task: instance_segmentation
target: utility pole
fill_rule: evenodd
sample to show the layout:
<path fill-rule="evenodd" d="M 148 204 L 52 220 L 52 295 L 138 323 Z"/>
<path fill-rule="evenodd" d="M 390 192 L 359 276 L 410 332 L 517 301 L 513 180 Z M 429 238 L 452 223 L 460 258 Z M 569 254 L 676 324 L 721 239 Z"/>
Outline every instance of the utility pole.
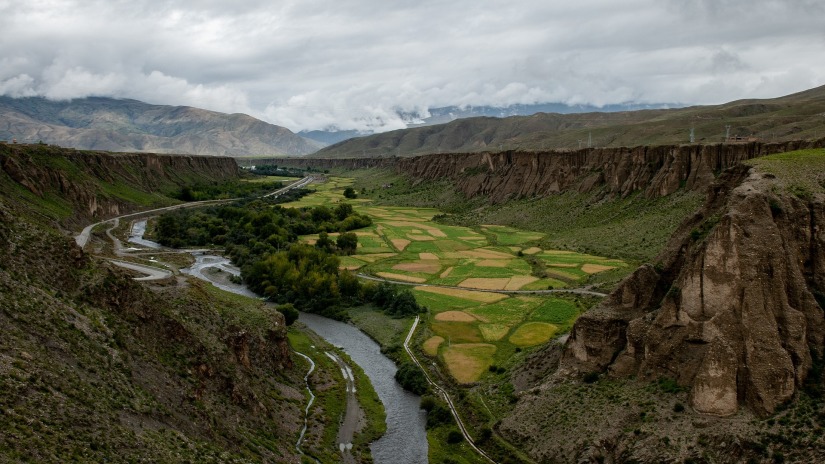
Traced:
<path fill-rule="evenodd" d="M 587 148 L 591 148 L 592 146 L 592 132 L 589 132 L 588 137 L 588 144 Z"/>
<path fill-rule="evenodd" d="M 578 147 L 580 150 L 583 142 L 583 141 L 584 140 L 580 139 L 578 141 Z"/>
<path fill-rule="evenodd" d="M 690 143 L 693 144 L 695 143 L 695 128 L 693 127 L 691 127 L 690 132 Z"/>
<path fill-rule="evenodd" d="M 730 133 L 731 125 L 726 125 L 726 133 L 725 140 L 726 142 L 730 140 Z"/>

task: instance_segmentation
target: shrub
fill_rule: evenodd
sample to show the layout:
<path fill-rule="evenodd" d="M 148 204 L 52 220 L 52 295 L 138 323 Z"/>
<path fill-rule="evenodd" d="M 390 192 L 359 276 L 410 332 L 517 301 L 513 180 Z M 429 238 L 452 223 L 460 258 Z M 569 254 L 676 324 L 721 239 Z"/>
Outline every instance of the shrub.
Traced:
<path fill-rule="evenodd" d="M 414 363 L 408 362 L 401 363 L 401 365 L 395 375 L 396 381 L 405 389 L 415 394 L 422 395 L 428 391 L 428 386 L 426 378 L 422 371 Z"/>
<path fill-rule="evenodd" d="M 450 444 L 456 444 L 461 442 L 464 438 L 460 431 L 453 429 L 448 432 L 447 439 L 447 443 Z"/>
<path fill-rule="evenodd" d="M 426 426 L 429 430 L 440 425 L 450 423 L 452 419 L 452 415 L 449 409 L 440 402 L 434 402 L 433 408 L 427 413 Z"/>
<path fill-rule="evenodd" d="M 279 305 L 276 309 L 284 315 L 286 325 L 290 326 L 297 320 L 299 316 L 299 312 L 295 308 L 293 304 L 287 303 L 288 304 Z"/>
<path fill-rule="evenodd" d="M 590 384 L 594 383 L 598 380 L 599 376 L 599 372 L 587 372 L 583 377 L 583 382 Z"/>

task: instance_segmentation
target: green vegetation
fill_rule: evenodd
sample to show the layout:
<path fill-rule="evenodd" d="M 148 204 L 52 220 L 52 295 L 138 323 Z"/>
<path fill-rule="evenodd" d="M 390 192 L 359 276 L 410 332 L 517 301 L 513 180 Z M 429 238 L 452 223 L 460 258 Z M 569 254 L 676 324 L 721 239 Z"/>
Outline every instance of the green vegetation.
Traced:
<path fill-rule="evenodd" d="M 369 443 L 381 437 L 386 430 L 384 408 L 367 377 L 359 367 L 342 352 L 337 350 L 319 337 L 302 327 L 290 329 L 288 334 L 290 345 L 297 351 L 309 356 L 315 363 L 317 371 L 310 377 L 310 384 L 317 399 L 310 411 L 308 428 L 305 440 L 307 454 L 322 462 L 336 462 L 339 458 L 337 438 L 339 418 L 343 416 L 346 406 L 345 379 L 341 376 L 339 366 L 327 356 L 325 352 L 335 351 L 351 368 L 356 379 L 356 388 L 359 404 L 366 414 L 365 424 L 362 430 L 355 435 L 352 452 L 358 460 L 369 460 Z M 307 367 L 302 366 L 301 370 L 305 372 Z"/>
<path fill-rule="evenodd" d="M 287 341 L 276 313 L 253 299 L 233 296 L 193 280 L 187 287 L 150 291 L 119 272 L 113 272 L 87 258 L 80 259 L 75 246 L 57 231 L 28 223 L 0 199 L 0 239 L 15 248 L 0 248 L 0 294 L 4 295 L 0 319 L 3 326 L 0 349 L 4 353 L 3 374 L 0 378 L 0 462 L 179 462 L 189 460 L 212 462 L 282 461 L 294 459 L 294 433 L 301 405 L 281 394 L 301 382 L 299 375 L 282 367 L 286 361 L 277 349 Z M 239 347 L 246 345 L 251 363 L 244 365 Z"/>
<path fill-rule="evenodd" d="M 474 228 L 484 225 L 495 225 L 491 232 L 509 230 L 499 228 L 505 225 L 526 234 L 518 240 L 535 233 L 543 235 L 535 244 L 544 249 L 559 249 L 619 258 L 634 263 L 650 261 L 662 248 L 683 219 L 693 213 L 705 201 L 701 193 L 679 191 L 666 197 L 647 199 L 640 193 L 612 198 L 599 191 L 586 194 L 569 192 L 538 198 L 525 198 L 492 205 L 483 197 L 467 199 L 446 180 L 412 183 L 403 176 L 389 171 L 353 171 L 346 173 L 355 179 L 355 188 L 366 188 L 368 198 L 373 199 L 376 205 L 389 204 L 399 206 L 436 207 L 447 214 L 438 214 L 434 219 L 441 225 L 457 225 Z M 497 233 L 495 239 L 509 240 L 509 234 Z"/>
<path fill-rule="evenodd" d="M 221 183 L 214 182 L 210 183 L 200 183 L 193 185 L 185 185 L 179 191 L 171 196 L 177 199 L 185 202 L 224 199 L 251 197 L 260 196 L 282 188 L 284 185 L 281 181 L 260 182 L 262 181 L 249 182 L 241 180 L 234 180 Z"/>
<path fill-rule="evenodd" d="M 261 176 L 275 176 L 287 178 L 299 178 L 304 177 L 304 171 L 305 170 L 287 167 L 280 167 L 276 165 L 270 165 L 266 164 L 262 165 L 256 165 L 246 171 Z"/>
<path fill-rule="evenodd" d="M 400 364 L 395 375 L 395 380 L 405 389 L 417 395 L 422 395 L 429 391 L 429 386 L 423 372 L 412 361 L 405 361 Z"/>
<path fill-rule="evenodd" d="M 760 171 L 776 177 L 781 181 L 787 191 L 803 199 L 808 199 L 815 193 L 825 193 L 825 149 L 808 149 L 777 154 L 754 159 L 746 163 L 755 167 Z"/>

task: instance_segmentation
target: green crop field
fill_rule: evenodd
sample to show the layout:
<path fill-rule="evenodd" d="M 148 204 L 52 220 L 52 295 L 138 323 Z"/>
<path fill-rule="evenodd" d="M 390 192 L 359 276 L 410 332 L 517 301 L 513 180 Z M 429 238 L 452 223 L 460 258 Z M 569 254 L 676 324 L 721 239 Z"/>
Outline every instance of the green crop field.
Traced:
<path fill-rule="evenodd" d="M 433 336 L 443 339 L 441 343 L 429 342 L 429 353 L 441 360 L 459 382 L 472 383 L 487 375 L 487 365 L 505 363 L 515 350 L 543 344 L 556 334 L 568 331 L 584 306 L 572 298 L 544 295 L 514 296 L 477 290 L 537 290 L 581 286 L 591 275 L 628 267 L 624 261 L 588 254 L 541 247 L 544 234 L 498 225 L 469 226 L 438 224 L 432 218 L 441 212 L 431 208 L 401 207 L 375 204 L 369 199 L 345 199 L 342 191 L 353 184 L 353 178 L 331 177 L 310 187 L 317 192 L 285 206 L 333 205 L 340 202 L 350 202 L 359 213 L 371 216 L 374 225 L 357 231 L 359 245 L 354 256 L 341 257 L 341 267 L 397 281 L 453 287 L 415 287 L 413 293 L 418 302 L 429 309 L 426 326 Z M 300 237 L 307 243 L 314 243 L 318 235 Z M 456 364 L 468 362 L 474 367 L 466 368 Z"/>

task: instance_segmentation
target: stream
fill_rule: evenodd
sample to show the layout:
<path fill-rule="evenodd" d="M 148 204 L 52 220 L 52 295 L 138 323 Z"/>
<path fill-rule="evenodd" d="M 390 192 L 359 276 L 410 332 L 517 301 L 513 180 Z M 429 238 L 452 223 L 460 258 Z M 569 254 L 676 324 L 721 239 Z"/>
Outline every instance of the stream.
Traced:
<path fill-rule="evenodd" d="M 385 409 L 387 430 L 381 438 L 369 445 L 375 464 L 427 464 L 428 446 L 425 427 L 427 414 L 420 408 L 420 397 L 406 391 L 395 381 L 394 376 L 397 369 L 393 361 L 382 354 L 379 345 L 353 325 L 308 313 L 300 313 L 299 321 L 330 343 L 342 349 L 366 373 Z M 189 268 L 180 271 L 209 282 L 221 289 L 253 298 L 259 297 L 244 286 L 227 282 L 215 282 L 203 273 L 208 268 L 216 268 L 234 275 L 240 275 L 240 270 L 231 264 L 229 259 L 197 251 L 191 253 L 197 262 Z M 145 230 L 146 220 L 135 223 L 129 242 L 143 244 L 147 242 L 158 245 L 143 239 L 141 230 Z"/>

